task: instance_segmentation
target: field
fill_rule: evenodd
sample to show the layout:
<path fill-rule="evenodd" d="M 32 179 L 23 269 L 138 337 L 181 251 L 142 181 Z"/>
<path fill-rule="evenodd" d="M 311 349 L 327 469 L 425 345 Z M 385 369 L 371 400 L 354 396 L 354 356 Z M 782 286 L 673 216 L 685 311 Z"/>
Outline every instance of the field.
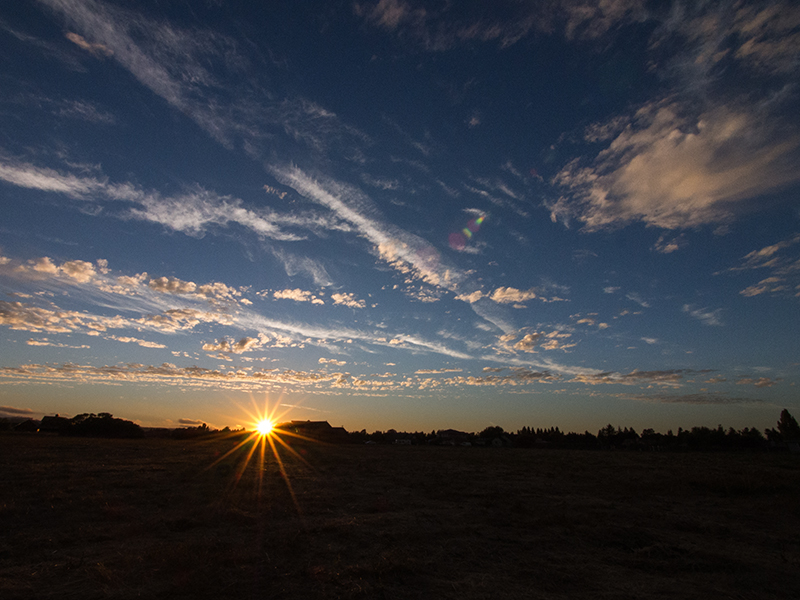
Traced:
<path fill-rule="evenodd" d="M 786 453 L 656 453 L 390 446 L 296 445 L 304 461 L 283 453 L 289 487 L 269 452 L 262 468 L 254 459 L 236 481 L 245 456 L 240 451 L 211 465 L 235 445 L 235 440 L 106 440 L 9 434 L 0 437 L 0 596 L 6 600 L 28 598 L 272 598 L 526 598 L 704 598 L 800 598 L 800 458 Z"/>

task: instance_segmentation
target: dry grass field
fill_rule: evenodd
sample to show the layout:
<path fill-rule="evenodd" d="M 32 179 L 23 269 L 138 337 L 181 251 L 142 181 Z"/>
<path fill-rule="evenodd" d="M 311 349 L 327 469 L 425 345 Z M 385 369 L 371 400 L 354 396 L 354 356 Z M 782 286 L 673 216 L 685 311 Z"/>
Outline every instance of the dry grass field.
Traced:
<path fill-rule="evenodd" d="M 315 444 L 296 446 L 308 464 L 287 456 L 285 466 L 294 501 L 274 458 L 269 455 L 262 468 L 253 460 L 237 482 L 242 452 L 210 465 L 235 445 L 235 440 L 105 440 L 8 434 L 0 437 L 0 595 L 3 599 L 188 598 L 433 598 L 474 599 L 557 598 L 642 599 L 800 598 L 800 459 L 789 454 L 680 454 L 390 446 L 331 446 Z"/>

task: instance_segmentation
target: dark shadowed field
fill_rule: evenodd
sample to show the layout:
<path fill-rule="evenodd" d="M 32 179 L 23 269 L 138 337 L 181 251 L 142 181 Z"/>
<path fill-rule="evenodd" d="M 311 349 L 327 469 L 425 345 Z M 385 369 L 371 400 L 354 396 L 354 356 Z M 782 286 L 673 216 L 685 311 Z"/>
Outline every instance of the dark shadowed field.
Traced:
<path fill-rule="evenodd" d="M 288 456 L 285 469 L 296 500 L 295 504 L 274 458 L 269 455 L 262 470 L 253 460 L 236 485 L 241 453 L 209 466 L 235 444 L 235 440 L 105 440 L 19 435 L 0 436 L 0 598 L 25 598 L 451 598 L 455 599 L 570 598 L 800 598 L 800 458 L 786 454 L 679 454 L 388 446 L 326 446 L 314 444 L 298 447 L 310 466 Z"/>

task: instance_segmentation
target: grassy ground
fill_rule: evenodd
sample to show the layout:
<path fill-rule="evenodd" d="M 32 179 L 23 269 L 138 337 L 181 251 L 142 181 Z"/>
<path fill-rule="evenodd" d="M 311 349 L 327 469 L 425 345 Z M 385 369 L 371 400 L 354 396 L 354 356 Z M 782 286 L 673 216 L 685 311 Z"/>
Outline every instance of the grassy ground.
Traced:
<path fill-rule="evenodd" d="M 677 454 L 387 446 L 328 446 L 309 444 L 298 448 L 308 465 L 284 453 L 289 489 L 271 453 L 261 468 L 254 459 L 239 478 L 244 456 L 240 451 L 210 466 L 236 444 L 235 440 L 101 440 L 24 435 L 0 435 L 0 596 L 4 598 L 409 598 L 617 598 L 800 598 L 800 459 L 782 454 Z"/>

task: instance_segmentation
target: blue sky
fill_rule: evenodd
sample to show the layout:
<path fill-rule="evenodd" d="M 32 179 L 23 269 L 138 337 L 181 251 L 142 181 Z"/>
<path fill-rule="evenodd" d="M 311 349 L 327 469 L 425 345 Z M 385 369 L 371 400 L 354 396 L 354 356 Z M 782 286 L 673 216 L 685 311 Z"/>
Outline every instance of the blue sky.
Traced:
<path fill-rule="evenodd" d="M 269 402 L 288 418 L 322 420 L 351 429 L 480 429 L 491 424 L 595 431 L 607 423 L 662 430 L 701 425 L 772 427 L 782 407 L 798 410 L 800 303 L 800 67 L 800 8 L 790 2 L 647 3 L 638 1 L 348 2 L 97 2 L 90 0 L 30 0 L 0 6 L 0 414 L 35 416 L 105 411 L 148 425 L 244 425 L 247 409 Z"/>

